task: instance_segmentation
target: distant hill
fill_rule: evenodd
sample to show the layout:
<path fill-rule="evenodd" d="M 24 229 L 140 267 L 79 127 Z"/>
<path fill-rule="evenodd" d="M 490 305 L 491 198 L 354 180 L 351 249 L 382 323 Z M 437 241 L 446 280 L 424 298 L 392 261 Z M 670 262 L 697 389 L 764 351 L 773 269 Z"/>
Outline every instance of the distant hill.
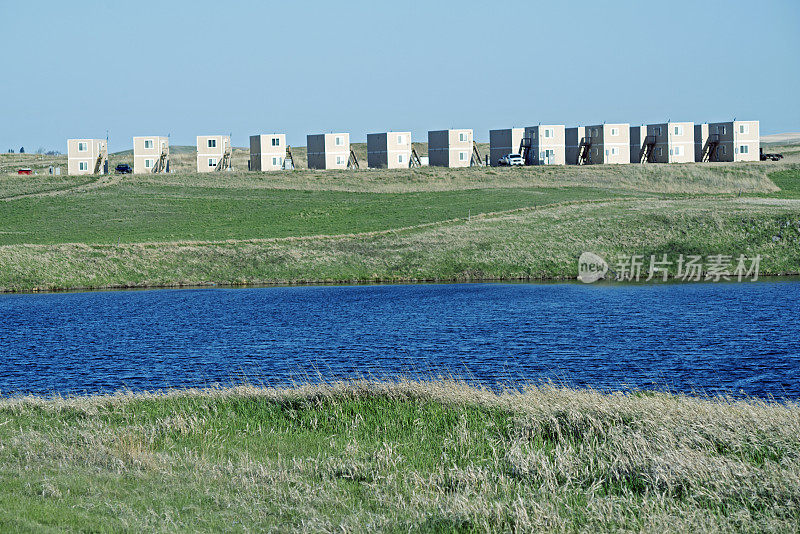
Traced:
<path fill-rule="evenodd" d="M 777 146 L 800 145 L 800 133 L 783 133 L 779 134 L 776 134 L 761 136 L 761 143 L 767 145 Z"/>

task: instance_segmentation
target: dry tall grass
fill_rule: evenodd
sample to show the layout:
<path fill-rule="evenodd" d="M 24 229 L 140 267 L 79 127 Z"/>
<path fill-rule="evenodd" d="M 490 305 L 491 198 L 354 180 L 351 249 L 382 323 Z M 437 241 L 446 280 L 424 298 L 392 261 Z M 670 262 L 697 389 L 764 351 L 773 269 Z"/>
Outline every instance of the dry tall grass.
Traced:
<path fill-rule="evenodd" d="M 266 529 L 321 532 L 428 531 L 491 532 L 632 530 L 652 532 L 721 531 L 798 531 L 800 525 L 800 406 L 796 403 L 779 404 L 752 399 L 698 398 L 646 392 L 608 393 L 540 385 L 497 393 L 441 379 L 433 382 L 362 382 L 299 386 L 285 389 L 249 387 L 71 398 L 19 398 L 0 401 L 0 528 L 15 529 L 170 531 L 249 531 Z"/>

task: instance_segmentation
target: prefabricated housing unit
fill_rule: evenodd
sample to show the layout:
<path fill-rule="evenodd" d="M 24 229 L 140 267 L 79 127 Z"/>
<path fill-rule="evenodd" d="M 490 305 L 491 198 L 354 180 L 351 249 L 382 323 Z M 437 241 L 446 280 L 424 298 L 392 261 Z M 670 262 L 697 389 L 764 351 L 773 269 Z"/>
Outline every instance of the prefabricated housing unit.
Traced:
<path fill-rule="evenodd" d="M 197 172 L 202 173 L 215 171 L 218 165 L 228 151 L 229 154 L 232 150 L 230 136 L 222 135 L 209 135 L 207 136 L 197 136 Z"/>
<path fill-rule="evenodd" d="M 490 166 L 499 166 L 499 160 L 509 154 L 520 154 L 522 140 L 525 135 L 525 128 L 512 128 L 504 129 L 490 130 L 489 134 L 490 148 Z"/>
<path fill-rule="evenodd" d="M 695 161 L 695 125 L 691 122 L 669 122 L 630 127 L 630 163 L 687 163 Z"/>
<path fill-rule="evenodd" d="M 716 148 L 711 155 L 711 161 L 729 162 L 750 161 L 760 161 L 760 140 L 759 121 L 730 121 L 726 122 L 708 123 L 708 143 L 717 143 Z"/>
<path fill-rule="evenodd" d="M 428 131 L 428 153 L 430 166 L 455 167 L 470 167 L 471 159 L 473 148 L 473 129 L 450 129 L 451 130 Z"/>
<path fill-rule="evenodd" d="M 566 162 L 566 130 L 564 125 L 538 125 L 524 128 L 524 137 L 530 139 L 530 148 L 528 151 L 525 163 L 531 165 L 564 165 Z"/>
<path fill-rule="evenodd" d="M 139 174 L 158 172 L 169 172 L 169 141 L 168 137 L 156 136 L 140 136 L 138 137 L 133 137 L 133 155 L 134 159 L 133 172 Z"/>
<path fill-rule="evenodd" d="M 68 139 L 68 175 L 74 175 L 97 174 L 108 174 L 108 149 L 106 140 L 100 139 Z"/>
<path fill-rule="evenodd" d="M 330 133 L 328 134 L 313 134 L 307 135 L 307 160 L 309 169 L 347 169 L 350 152 L 350 142 L 349 133 Z"/>
<path fill-rule="evenodd" d="M 630 125 L 625 123 L 585 126 L 585 132 L 589 142 L 587 163 L 594 164 L 630 164 Z"/>
<path fill-rule="evenodd" d="M 274 171 L 283 169 L 287 146 L 285 134 L 273 134 L 263 135 L 250 135 L 250 171 Z"/>
<path fill-rule="evenodd" d="M 565 157 L 567 165 L 574 165 L 578 164 L 578 159 L 580 151 L 580 146 L 582 139 L 586 138 L 586 127 L 578 126 L 580 127 L 565 128 Z"/>
<path fill-rule="evenodd" d="M 647 161 L 659 163 L 685 163 L 694 162 L 694 122 L 667 122 L 647 125 L 647 140 L 655 141 L 653 154 Z"/>
<path fill-rule="evenodd" d="M 412 147 L 411 142 L 411 132 L 387 132 L 383 133 L 375 133 L 367 135 L 367 156 L 369 168 L 386 168 L 393 169 L 408 168 L 410 164 Z"/>

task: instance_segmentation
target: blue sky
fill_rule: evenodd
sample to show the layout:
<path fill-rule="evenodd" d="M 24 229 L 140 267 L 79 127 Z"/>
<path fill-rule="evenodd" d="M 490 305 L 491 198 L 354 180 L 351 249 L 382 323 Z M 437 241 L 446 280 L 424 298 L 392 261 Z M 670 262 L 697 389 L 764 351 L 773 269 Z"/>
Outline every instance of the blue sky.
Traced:
<path fill-rule="evenodd" d="M 411 129 L 415 140 L 425 140 L 427 129 L 474 128 L 477 140 L 488 140 L 488 129 L 546 123 L 573 125 L 606 122 L 706 121 L 759 118 L 763 135 L 800 130 L 800 0 L 699 2 L 678 0 L 666 2 L 616 1 L 430 1 L 246 2 L 242 1 L 48 2 L 0 0 L 0 48 L 5 53 L 0 90 L 0 150 L 43 147 L 65 151 L 68 137 L 109 137 L 112 151 L 130 148 L 133 135 L 170 135 L 172 145 L 193 145 L 197 134 L 231 133 L 236 146 L 245 146 L 251 133 L 286 132 L 290 144 L 304 146 L 306 133 L 349 131 L 353 141 L 363 141 L 369 132 Z"/>

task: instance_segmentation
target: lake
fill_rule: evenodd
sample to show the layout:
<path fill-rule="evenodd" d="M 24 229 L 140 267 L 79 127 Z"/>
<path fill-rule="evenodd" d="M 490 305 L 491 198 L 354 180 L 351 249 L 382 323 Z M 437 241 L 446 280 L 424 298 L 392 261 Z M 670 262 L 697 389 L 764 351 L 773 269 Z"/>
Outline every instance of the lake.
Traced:
<path fill-rule="evenodd" d="M 269 385 L 334 379 L 449 376 L 493 386 L 550 380 L 572 386 L 608 389 L 657 388 L 691 393 L 748 395 L 800 399 L 800 281 L 703 284 L 606 285 L 497 283 L 182 289 L 162 290 L 0 295 L 0 394 L 73 394 L 109 392 L 124 388 L 139 390 L 248 382 Z"/>

